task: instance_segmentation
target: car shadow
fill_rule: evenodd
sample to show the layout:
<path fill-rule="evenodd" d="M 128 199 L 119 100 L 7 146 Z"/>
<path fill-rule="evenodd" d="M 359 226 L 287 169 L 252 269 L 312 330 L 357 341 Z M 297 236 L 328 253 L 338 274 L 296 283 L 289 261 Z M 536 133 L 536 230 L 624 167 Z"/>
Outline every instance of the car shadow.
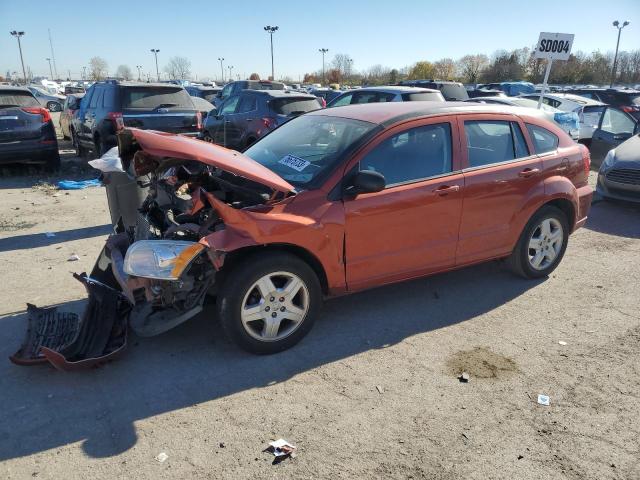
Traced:
<path fill-rule="evenodd" d="M 47 232 L 54 236 L 47 236 L 47 233 L 38 233 L 12 236 L 5 238 L 0 238 L 0 252 L 14 251 L 42 247 L 70 241 L 107 235 L 113 231 L 113 227 L 109 224 L 93 226 L 54 232 Z"/>
<path fill-rule="evenodd" d="M 631 238 L 640 238 L 640 204 L 635 204 L 627 202 L 607 200 L 602 199 L 592 204 L 587 222 L 584 228 L 597 232 L 612 235 Z"/>
<path fill-rule="evenodd" d="M 111 457 L 132 448 L 137 442 L 135 421 L 233 395 L 246 390 L 264 388 L 319 366 L 340 361 L 367 351 L 385 348 L 420 334 L 473 319 L 517 297 L 542 282 L 517 279 L 495 262 L 427 278 L 389 286 L 326 302 L 321 315 L 312 331 L 301 343 L 289 350 L 273 356 L 256 356 L 245 353 L 224 339 L 209 307 L 198 317 L 161 336 L 130 341 L 128 350 L 121 359 L 93 370 L 73 373 L 58 372 L 46 365 L 19 367 L 8 362 L 0 363 L 0 389 L 4 405 L 0 411 L 0 461 L 32 454 L 81 441 L 84 452 L 91 457 Z M 0 356 L 6 358 L 17 349 L 25 330 L 26 314 L 21 312 L 0 319 L 4 333 Z M 66 304 L 61 308 L 80 311 L 83 301 Z"/>

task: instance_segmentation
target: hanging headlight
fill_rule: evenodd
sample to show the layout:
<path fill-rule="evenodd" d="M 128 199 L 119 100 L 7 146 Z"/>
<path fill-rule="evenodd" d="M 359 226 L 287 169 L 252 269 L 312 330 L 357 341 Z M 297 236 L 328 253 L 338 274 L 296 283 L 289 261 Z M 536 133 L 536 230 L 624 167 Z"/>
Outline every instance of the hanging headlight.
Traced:
<path fill-rule="evenodd" d="M 124 270 L 129 275 L 146 278 L 165 280 L 177 280 L 196 257 L 204 250 L 204 246 L 195 242 L 160 240 L 142 240 L 132 244 L 127 251 L 124 262 Z"/>

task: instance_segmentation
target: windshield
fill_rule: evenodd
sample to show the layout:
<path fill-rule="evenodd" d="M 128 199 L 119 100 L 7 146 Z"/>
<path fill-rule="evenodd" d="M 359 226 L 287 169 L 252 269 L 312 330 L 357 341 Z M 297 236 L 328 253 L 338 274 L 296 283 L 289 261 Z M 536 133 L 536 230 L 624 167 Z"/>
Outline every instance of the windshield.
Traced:
<path fill-rule="evenodd" d="M 288 122 L 246 150 L 244 154 L 266 167 L 297 187 L 301 187 L 309 183 L 315 178 L 329 169 L 340 159 L 343 153 L 374 129 L 376 125 L 368 122 L 331 116 L 313 115 L 298 117 Z"/>
<path fill-rule="evenodd" d="M 0 90 L 0 106 L 38 107 L 40 106 L 39 102 L 35 99 L 31 93 L 27 92 L 12 90 Z"/>
<path fill-rule="evenodd" d="M 177 87 L 123 87 L 121 91 L 122 93 L 122 109 L 133 109 L 138 108 L 143 109 L 170 108 L 177 108 L 193 110 L 194 108 L 189 95 L 183 88 Z"/>

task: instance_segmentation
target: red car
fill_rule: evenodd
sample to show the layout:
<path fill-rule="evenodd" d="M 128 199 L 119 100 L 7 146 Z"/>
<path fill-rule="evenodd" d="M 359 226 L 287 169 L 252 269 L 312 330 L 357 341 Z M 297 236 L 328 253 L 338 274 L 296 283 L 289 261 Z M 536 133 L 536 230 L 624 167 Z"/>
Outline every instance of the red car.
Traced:
<path fill-rule="evenodd" d="M 291 347 L 309 332 L 319 312 L 322 299 L 505 257 L 515 273 L 528 278 L 544 277 L 555 269 L 564 255 L 570 233 L 585 224 L 593 192 L 587 181 L 591 161 L 587 149 L 571 140 L 559 127 L 538 116 L 536 110 L 445 102 L 397 102 L 338 107 L 305 114 L 276 129 L 241 154 L 209 143 L 179 136 L 132 129 L 122 132 L 119 144 L 123 166 L 136 179 L 110 174 L 109 203 L 120 234 L 111 237 L 91 276 L 124 296 L 130 308 L 129 323 L 140 336 L 163 332 L 200 312 L 206 292 L 215 295 L 219 320 L 226 334 L 244 349 L 256 353 L 273 353 Z M 125 199 L 122 192 L 138 188 L 138 200 Z"/>

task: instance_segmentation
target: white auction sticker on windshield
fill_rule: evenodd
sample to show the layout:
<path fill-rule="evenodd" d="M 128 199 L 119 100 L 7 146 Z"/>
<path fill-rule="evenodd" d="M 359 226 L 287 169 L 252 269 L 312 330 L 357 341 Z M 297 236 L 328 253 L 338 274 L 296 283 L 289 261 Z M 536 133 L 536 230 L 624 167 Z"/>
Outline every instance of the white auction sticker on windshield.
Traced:
<path fill-rule="evenodd" d="M 287 155 L 281 159 L 279 163 L 287 166 L 299 172 L 303 171 L 306 167 L 310 165 L 310 162 L 298 157 L 291 155 Z"/>

